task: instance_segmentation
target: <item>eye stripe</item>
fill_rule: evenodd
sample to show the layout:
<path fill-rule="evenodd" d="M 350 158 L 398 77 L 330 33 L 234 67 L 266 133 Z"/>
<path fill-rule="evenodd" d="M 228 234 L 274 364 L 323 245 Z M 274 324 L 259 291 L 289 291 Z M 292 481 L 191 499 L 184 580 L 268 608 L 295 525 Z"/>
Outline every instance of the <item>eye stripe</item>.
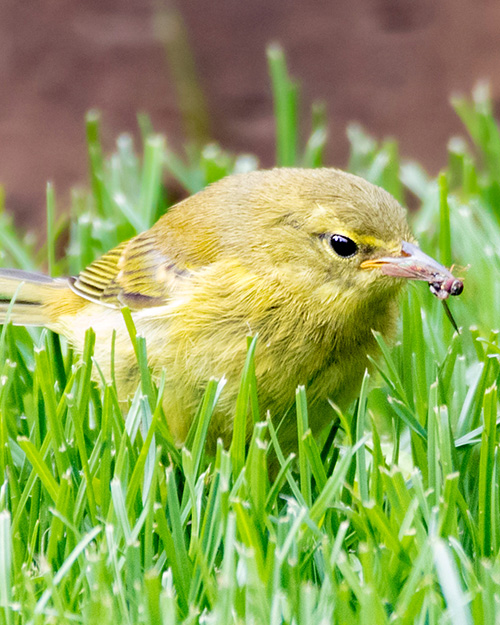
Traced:
<path fill-rule="evenodd" d="M 388 249 L 400 247 L 400 240 L 395 239 L 386 241 L 372 235 L 364 235 L 357 232 L 339 227 L 337 233 L 349 238 L 356 242 L 360 246 L 367 246 L 375 248 Z"/>
<path fill-rule="evenodd" d="M 389 244 L 376 237 L 369 235 L 360 235 L 356 237 L 356 239 L 360 245 L 361 244 L 375 248 L 384 248 Z"/>

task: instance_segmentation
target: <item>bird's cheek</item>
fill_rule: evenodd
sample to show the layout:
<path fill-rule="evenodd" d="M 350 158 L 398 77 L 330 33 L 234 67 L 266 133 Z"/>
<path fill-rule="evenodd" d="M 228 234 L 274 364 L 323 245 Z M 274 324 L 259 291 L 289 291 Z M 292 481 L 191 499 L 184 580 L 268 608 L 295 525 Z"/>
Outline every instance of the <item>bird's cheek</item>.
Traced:
<path fill-rule="evenodd" d="M 401 290 L 407 282 L 407 280 L 397 277 L 389 276 L 377 271 L 362 271 L 362 278 L 363 287 L 368 293 L 379 294 L 385 293 L 389 296 L 393 295 L 396 296 Z"/>

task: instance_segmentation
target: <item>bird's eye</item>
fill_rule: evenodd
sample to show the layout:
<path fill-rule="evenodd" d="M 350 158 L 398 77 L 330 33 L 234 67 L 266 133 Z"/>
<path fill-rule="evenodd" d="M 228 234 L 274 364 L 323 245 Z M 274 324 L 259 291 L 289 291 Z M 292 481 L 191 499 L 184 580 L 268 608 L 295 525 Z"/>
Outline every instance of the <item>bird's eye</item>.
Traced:
<path fill-rule="evenodd" d="M 333 250 L 340 256 L 346 258 L 351 257 L 357 253 L 358 249 L 357 244 L 351 239 L 342 235 L 338 234 L 333 234 L 330 238 L 330 244 Z"/>

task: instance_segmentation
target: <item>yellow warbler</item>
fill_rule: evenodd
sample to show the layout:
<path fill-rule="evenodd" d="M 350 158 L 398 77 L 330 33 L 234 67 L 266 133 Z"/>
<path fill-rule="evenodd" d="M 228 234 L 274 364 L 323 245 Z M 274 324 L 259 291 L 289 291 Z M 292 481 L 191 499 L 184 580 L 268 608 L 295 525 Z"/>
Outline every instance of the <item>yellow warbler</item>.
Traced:
<path fill-rule="evenodd" d="M 135 355 L 119 308 L 129 306 L 138 330 L 146 339 L 149 362 L 154 376 L 166 371 L 164 406 L 167 422 L 177 442 L 185 438 L 208 379 L 225 376 L 227 380 L 210 427 L 209 438 L 229 438 L 240 376 L 246 353 L 248 335 L 259 334 L 255 363 L 262 416 L 269 410 L 276 423 L 293 403 L 296 386 L 304 383 L 310 404 L 310 425 L 315 432 L 323 425 L 328 398 L 342 406 L 356 395 L 367 363 L 367 354 L 377 351 L 372 329 L 387 337 L 393 331 L 397 314 L 397 297 L 406 278 L 428 281 L 434 294 L 441 298 L 461 292 L 463 284 L 442 266 L 419 250 L 408 226 L 405 211 L 390 194 L 358 177 L 335 169 L 276 169 L 229 176 L 174 206 L 149 230 L 125 242 L 98 259 L 76 277 L 61 279 L 10 269 L 0 271 L 0 321 L 4 320 L 10 298 L 18 291 L 11 319 L 14 324 L 45 326 L 65 336 L 76 350 L 82 350 L 86 330 L 91 326 L 96 334 L 96 360 L 109 376 L 111 336 L 116 329 L 115 370 L 120 398 L 125 399 L 134 392 L 140 380 Z M 293 417 L 281 429 L 281 442 L 292 447 L 297 433 Z"/>

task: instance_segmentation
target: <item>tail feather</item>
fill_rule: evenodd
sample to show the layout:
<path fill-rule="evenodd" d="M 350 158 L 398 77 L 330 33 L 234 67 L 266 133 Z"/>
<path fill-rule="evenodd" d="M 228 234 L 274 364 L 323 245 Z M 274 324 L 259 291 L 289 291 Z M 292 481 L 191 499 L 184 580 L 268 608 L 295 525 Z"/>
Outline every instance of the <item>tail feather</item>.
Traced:
<path fill-rule="evenodd" d="M 61 289 L 67 289 L 68 285 L 65 279 L 54 279 L 45 275 L 16 269 L 0 269 L 0 325 L 8 320 L 15 325 L 30 325 L 37 326 L 50 325 L 46 304 L 54 299 L 55 291 Z M 13 297 L 14 301 L 10 315 L 9 310 Z"/>

